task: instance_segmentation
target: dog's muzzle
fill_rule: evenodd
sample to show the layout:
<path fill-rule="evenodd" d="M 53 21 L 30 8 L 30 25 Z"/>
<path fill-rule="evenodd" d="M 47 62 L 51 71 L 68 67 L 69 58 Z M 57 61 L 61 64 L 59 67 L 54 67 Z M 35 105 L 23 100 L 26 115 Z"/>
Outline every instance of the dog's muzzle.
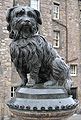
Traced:
<path fill-rule="evenodd" d="M 30 31 L 31 32 L 32 27 L 32 23 L 28 20 L 25 20 L 21 22 L 20 27 L 21 25 L 20 30 L 23 31 L 25 32 L 23 33 L 28 32 Z"/>
<path fill-rule="evenodd" d="M 26 26 L 31 27 L 32 25 L 30 21 L 28 20 L 26 20 L 21 23 L 22 26 Z"/>

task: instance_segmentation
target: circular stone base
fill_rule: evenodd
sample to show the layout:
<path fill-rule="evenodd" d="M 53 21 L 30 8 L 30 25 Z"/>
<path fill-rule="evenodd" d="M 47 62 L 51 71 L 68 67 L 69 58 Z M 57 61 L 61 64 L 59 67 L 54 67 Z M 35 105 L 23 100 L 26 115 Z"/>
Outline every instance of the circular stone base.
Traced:
<path fill-rule="evenodd" d="M 74 114 L 74 113 L 76 109 L 78 104 L 77 102 L 73 100 L 72 96 L 68 96 L 67 91 L 63 88 L 55 88 L 51 89 L 43 88 L 42 89 L 34 88 L 21 87 L 16 90 L 16 94 L 15 97 L 10 100 L 7 105 L 9 106 L 10 110 L 13 114 L 18 120 L 62 120 L 69 117 Z"/>
<path fill-rule="evenodd" d="M 75 111 L 75 109 L 71 110 L 63 111 L 48 111 L 50 112 L 44 111 L 30 111 L 32 112 L 28 111 L 21 111 L 23 110 L 20 111 L 12 109 L 9 110 L 13 113 L 13 115 L 19 120 L 65 120 L 69 117 L 73 115 Z"/>

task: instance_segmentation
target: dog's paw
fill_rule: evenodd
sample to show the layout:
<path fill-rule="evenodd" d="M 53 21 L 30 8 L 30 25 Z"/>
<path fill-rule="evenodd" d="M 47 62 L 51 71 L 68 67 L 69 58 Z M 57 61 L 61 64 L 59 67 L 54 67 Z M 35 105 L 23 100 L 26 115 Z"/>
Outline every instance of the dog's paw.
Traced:
<path fill-rule="evenodd" d="M 26 83 L 23 83 L 19 86 L 22 87 L 26 86 Z"/>
<path fill-rule="evenodd" d="M 34 86 L 36 84 L 28 83 L 27 82 L 26 86 L 29 87 L 29 88 Z"/>
<path fill-rule="evenodd" d="M 52 86 L 56 85 L 56 81 L 50 81 L 52 80 L 45 82 L 44 84 L 45 88 L 47 86 Z"/>
<path fill-rule="evenodd" d="M 33 84 L 34 85 L 35 84 L 35 80 L 30 77 L 28 81 L 28 84 Z"/>
<path fill-rule="evenodd" d="M 22 82 L 20 86 L 21 87 L 27 86 L 26 85 L 28 81 L 29 80 L 25 79 L 23 80 L 22 81 Z"/>

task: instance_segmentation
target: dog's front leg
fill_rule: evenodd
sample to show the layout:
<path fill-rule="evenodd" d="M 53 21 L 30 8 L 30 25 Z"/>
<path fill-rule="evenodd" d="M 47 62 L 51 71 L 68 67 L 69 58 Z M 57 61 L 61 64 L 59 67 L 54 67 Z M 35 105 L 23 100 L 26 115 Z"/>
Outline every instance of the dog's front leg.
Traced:
<path fill-rule="evenodd" d="M 28 83 L 27 75 L 24 71 L 23 73 L 20 69 L 17 69 L 17 73 L 18 72 L 20 77 L 22 81 L 21 85 L 19 86 L 26 86 L 27 81 Z"/>
<path fill-rule="evenodd" d="M 39 75 L 40 64 L 37 64 L 33 66 L 31 71 L 30 74 L 30 80 L 35 84 L 39 83 L 40 81 L 39 80 L 38 73 Z"/>

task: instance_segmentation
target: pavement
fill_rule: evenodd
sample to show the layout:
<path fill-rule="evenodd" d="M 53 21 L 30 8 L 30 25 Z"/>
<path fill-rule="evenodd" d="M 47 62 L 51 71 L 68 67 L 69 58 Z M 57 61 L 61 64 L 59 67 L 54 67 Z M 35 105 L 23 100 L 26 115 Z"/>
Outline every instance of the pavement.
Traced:
<path fill-rule="evenodd" d="M 74 115 L 67 119 L 68 120 L 81 120 L 81 114 L 74 114 Z"/>

